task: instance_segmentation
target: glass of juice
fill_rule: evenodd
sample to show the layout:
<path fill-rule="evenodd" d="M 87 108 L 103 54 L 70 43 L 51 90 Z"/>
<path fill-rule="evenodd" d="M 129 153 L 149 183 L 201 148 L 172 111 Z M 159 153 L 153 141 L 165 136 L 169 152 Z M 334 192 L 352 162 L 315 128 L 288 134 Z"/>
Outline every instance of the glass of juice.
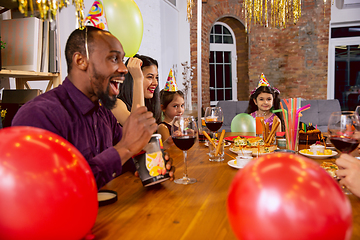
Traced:
<path fill-rule="evenodd" d="M 256 136 L 261 137 L 262 137 L 263 132 L 263 128 L 261 123 L 261 119 L 264 120 L 264 117 L 256 117 Z"/>

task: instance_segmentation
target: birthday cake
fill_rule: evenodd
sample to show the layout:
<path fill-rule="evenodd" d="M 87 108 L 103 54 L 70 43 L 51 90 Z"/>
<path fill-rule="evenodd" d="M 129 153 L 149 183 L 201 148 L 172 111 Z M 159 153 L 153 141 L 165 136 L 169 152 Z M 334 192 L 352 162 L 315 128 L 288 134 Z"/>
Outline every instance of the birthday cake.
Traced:
<path fill-rule="evenodd" d="M 299 143 L 306 144 L 312 144 L 317 142 L 315 141 L 319 141 L 322 140 L 321 131 L 313 126 L 309 124 L 309 126 L 305 126 L 306 128 L 306 130 L 302 129 L 299 130 Z"/>

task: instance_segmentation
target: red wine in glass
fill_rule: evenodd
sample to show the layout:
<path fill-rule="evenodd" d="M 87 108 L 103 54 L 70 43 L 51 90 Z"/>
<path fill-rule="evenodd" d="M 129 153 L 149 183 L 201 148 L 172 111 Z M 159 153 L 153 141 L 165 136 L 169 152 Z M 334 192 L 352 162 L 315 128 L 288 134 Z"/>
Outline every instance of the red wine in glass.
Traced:
<path fill-rule="evenodd" d="M 180 149 L 184 151 L 188 150 L 189 149 L 194 145 L 196 138 L 195 136 L 174 136 L 176 137 L 172 137 L 174 144 Z"/>
<path fill-rule="evenodd" d="M 331 142 L 337 150 L 338 149 L 340 152 L 345 153 L 350 153 L 355 150 L 358 145 L 359 145 L 359 141 L 357 139 L 349 137 L 341 136 L 330 136 L 330 140 Z"/>
<path fill-rule="evenodd" d="M 218 131 L 221 127 L 223 123 L 223 121 L 207 121 L 205 122 L 208 129 L 214 132 Z"/>
<path fill-rule="evenodd" d="M 198 135 L 196 123 L 195 118 L 191 117 L 181 116 L 175 116 L 172 122 L 171 131 L 171 135 L 174 143 L 176 147 L 183 151 L 184 159 L 184 173 L 182 178 L 176 179 L 173 181 L 178 184 L 185 184 L 183 185 L 191 184 L 196 182 L 196 178 L 189 178 L 187 174 L 187 151 L 193 146 Z"/>

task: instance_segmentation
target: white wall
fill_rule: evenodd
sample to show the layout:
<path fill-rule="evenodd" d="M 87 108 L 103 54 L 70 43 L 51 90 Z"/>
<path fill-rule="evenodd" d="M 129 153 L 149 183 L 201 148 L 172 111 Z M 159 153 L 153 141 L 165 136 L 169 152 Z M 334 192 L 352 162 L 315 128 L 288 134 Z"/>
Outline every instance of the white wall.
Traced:
<path fill-rule="evenodd" d="M 360 21 L 360 8 L 346 9 L 338 9 L 334 3 L 331 7 L 331 22 L 330 20 L 331 25 L 343 24 L 355 22 L 359 23 Z"/>

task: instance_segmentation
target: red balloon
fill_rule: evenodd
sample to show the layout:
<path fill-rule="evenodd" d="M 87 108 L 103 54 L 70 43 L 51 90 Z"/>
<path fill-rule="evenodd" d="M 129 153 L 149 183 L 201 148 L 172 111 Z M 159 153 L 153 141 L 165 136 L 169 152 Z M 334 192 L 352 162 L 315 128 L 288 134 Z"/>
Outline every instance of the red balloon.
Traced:
<path fill-rule="evenodd" d="M 0 130 L 0 239 L 5 240 L 10 239 L 63 240 L 80 239 L 86 235 L 95 223 L 98 207 L 96 182 L 88 163 L 77 149 L 63 138 L 51 132 L 41 129 L 30 127 L 11 127 Z"/>
<path fill-rule="evenodd" d="M 239 171 L 233 180 L 229 190 L 227 202 L 227 211 L 230 224 L 236 236 L 241 240 L 254 239 L 280 240 L 297 239 L 314 239 L 318 240 L 325 239 L 350 239 L 352 231 L 352 211 L 350 202 L 336 182 L 315 162 L 302 156 L 285 153 L 275 153 L 265 155 L 250 163 L 243 169 Z"/>

